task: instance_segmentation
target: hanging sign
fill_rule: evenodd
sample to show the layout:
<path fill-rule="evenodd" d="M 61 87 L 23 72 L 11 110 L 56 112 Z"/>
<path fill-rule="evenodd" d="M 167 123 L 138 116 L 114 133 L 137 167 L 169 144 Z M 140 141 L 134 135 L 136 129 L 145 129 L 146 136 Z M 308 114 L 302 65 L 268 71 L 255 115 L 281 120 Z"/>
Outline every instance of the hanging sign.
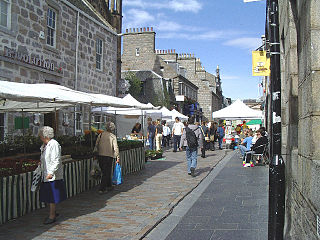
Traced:
<path fill-rule="evenodd" d="M 255 76 L 270 76 L 270 58 L 267 58 L 266 53 L 266 51 L 252 51 L 252 75 Z"/>

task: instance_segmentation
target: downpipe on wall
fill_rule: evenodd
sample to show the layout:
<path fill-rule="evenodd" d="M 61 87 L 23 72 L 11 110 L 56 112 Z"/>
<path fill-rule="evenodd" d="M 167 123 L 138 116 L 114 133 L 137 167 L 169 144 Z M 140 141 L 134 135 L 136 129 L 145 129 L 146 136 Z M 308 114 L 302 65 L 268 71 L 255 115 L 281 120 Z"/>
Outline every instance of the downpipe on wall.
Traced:
<path fill-rule="evenodd" d="M 268 240 L 283 240 L 284 219 L 285 213 L 285 165 L 281 153 L 281 90 L 280 55 L 279 21 L 278 0 L 267 0 L 267 4 L 269 20 L 269 34 L 271 66 L 270 85 L 272 119 L 269 120 L 272 121 L 270 134 L 271 138 L 270 153 L 271 160 L 269 170 L 269 207 L 268 230 Z"/>

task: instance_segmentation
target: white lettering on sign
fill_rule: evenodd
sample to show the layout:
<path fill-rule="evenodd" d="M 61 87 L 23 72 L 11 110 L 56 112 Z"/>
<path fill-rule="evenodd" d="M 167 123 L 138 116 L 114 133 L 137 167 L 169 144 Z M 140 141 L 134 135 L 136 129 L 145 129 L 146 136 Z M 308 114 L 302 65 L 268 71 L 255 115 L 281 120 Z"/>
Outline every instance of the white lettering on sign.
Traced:
<path fill-rule="evenodd" d="M 15 59 L 22 62 L 37 66 L 48 70 L 53 71 L 55 70 L 54 64 L 48 61 L 46 61 L 42 58 L 40 59 L 35 57 L 31 57 L 28 55 L 20 53 L 13 49 L 7 48 L 9 47 L 4 47 L 4 56 L 10 58 Z"/>

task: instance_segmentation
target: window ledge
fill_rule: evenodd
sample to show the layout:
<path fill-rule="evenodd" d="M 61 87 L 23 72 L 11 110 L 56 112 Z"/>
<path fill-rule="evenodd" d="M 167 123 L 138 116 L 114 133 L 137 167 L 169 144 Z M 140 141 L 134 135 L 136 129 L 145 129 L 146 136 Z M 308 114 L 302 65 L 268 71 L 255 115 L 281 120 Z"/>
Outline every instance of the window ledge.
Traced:
<path fill-rule="evenodd" d="M 14 37 L 16 36 L 16 32 L 11 29 L 5 28 L 7 27 L 0 26 L 0 31 L 6 34 L 10 35 Z"/>
<path fill-rule="evenodd" d="M 49 51 L 53 52 L 57 54 L 60 54 L 59 50 L 46 44 L 44 45 L 44 49 L 45 49 Z"/>

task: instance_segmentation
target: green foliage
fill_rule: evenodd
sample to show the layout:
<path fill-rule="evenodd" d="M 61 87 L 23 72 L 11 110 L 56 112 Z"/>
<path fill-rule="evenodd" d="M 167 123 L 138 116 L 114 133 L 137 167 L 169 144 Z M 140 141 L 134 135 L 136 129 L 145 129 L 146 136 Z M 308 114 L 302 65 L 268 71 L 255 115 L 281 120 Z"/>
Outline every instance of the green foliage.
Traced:
<path fill-rule="evenodd" d="M 136 97 L 140 96 L 142 87 L 141 86 L 141 80 L 136 77 L 135 73 L 131 72 L 128 72 L 125 77 L 125 79 L 129 81 L 130 85 L 129 89 L 129 93 L 134 97 Z"/>

